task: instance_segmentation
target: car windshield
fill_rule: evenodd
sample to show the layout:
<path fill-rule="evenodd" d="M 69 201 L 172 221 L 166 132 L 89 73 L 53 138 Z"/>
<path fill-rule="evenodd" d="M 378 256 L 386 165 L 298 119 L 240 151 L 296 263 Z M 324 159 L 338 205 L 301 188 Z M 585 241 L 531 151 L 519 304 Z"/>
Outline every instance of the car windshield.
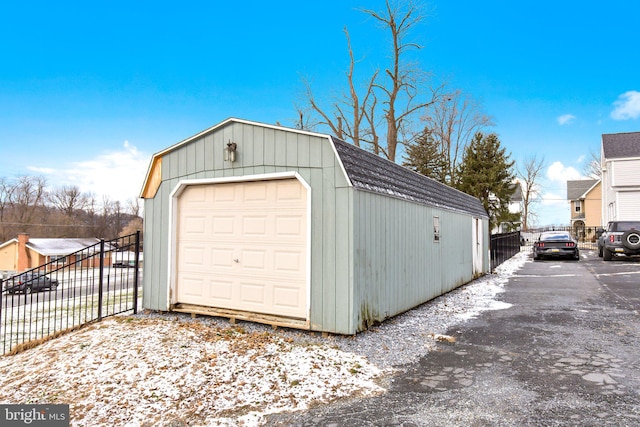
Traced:
<path fill-rule="evenodd" d="M 568 233 L 564 233 L 560 232 L 561 233 L 543 233 L 540 237 L 540 241 L 544 241 L 563 240 L 569 240 L 571 239 Z"/>

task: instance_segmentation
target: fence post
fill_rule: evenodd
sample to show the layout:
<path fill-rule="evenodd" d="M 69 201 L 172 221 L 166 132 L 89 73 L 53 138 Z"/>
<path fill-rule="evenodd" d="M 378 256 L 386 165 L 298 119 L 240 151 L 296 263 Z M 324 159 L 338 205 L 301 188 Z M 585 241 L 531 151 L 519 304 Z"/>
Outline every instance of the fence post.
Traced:
<path fill-rule="evenodd" d="M 97 320 L 100 321 L 102 320 L 102 314 L 103 292 L 104 266 L 104 252 L 105 248 L 104 243 L 104 239 L 101 239 L 100 242 L 99 265 L 99 278 L 98 301 L 98 313 Z"/>
<path fill-rule="evenodd" d="M 137 314 L 138 297 L 139 275 L 139 263 L 140 241 L 140 230 L 137 230 L 135 237 L 135 260 L 134 277 L 133 310 L 134 314 Z"/>

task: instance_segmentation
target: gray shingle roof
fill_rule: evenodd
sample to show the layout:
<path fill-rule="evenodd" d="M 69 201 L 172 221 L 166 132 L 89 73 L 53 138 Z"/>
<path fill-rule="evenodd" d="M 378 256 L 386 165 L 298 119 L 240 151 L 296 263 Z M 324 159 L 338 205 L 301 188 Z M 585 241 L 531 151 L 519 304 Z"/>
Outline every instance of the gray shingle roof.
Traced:
<path fill-rule="evenodd" d="M 640 157 L 640 132 L 631 132 L 629 133 L 605 134 L 602 135 L 602 144 L 605 159 L 609 159 L 635 157 Z"/>
<path fill-rule="evenodd" d="M 334 145 L 348 176 L 354 187 L 426 205 L 454 211 L 472 214 L 479 217 L 487 218 L 488 216 L 480 200 L 476 198 L 399 165 L 332 136 Z"/>
<path fill-rule="evenodd" d="M 584 194 L 586 192 L 594 186 L 599 180 L 567 180 L 567 200 L 577 200 L 581 198 Z"/>

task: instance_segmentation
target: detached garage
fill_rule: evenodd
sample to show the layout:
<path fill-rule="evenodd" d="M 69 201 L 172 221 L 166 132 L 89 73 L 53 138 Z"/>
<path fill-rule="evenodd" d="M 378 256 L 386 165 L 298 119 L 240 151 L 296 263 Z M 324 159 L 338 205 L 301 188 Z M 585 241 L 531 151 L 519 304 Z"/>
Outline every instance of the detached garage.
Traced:
<path fill-rule="evenodd" d="M 145 264 L 143 306 L 150 310 L 199 313 L 331 333 L 352 334 L 416 306 L 472 280 L 488 271 L 488 217 L 479 200 L 330 136 L 230 118 L 153 156 L 141 195 L 145 200 Z"/>

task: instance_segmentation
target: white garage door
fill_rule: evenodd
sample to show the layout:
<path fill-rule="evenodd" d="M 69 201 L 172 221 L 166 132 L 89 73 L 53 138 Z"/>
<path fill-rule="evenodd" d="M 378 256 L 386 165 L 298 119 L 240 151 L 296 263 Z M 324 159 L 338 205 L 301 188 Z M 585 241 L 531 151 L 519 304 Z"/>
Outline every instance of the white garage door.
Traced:
<path fill-rule="evenodd" d="M 187 186 L 178 198 L 177 256 L 177 302 L 300 318 L 306 319 L 307 200 L 305 187 L 296 179 L 198 185 Z"/>

